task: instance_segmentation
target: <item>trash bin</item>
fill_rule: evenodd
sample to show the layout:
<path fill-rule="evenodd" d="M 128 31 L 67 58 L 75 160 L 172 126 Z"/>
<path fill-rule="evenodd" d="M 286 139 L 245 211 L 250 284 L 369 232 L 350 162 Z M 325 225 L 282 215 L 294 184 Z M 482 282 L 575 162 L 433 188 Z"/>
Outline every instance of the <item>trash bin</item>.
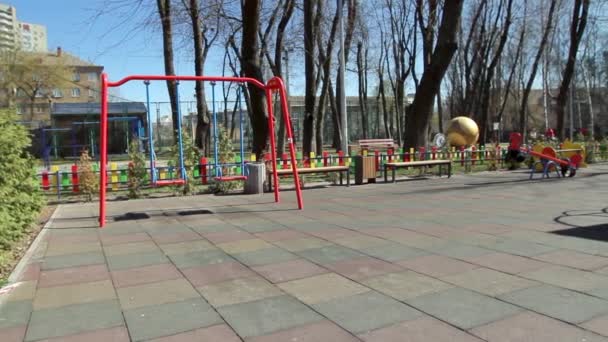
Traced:
<path fill-rule="evenodd" d="M 355 172 L 355 184 L 359 185 L 363 184 L 364 179 L 367 179 L 367 183 L 375 183 L 376 179 L 376 173 L 375 156 L 354 156 Z"/>
<path fill-rule="evenodd" d="M 248 175 L 247 179 L 245 182 L 245 194 L 259 194 L 263 193 L 264 189 L 264 183 L 266 170 L 265 169 L 265 163 L 261 162 L 257 162 L 255 163 L 249 163 L 245 165 Z"/>

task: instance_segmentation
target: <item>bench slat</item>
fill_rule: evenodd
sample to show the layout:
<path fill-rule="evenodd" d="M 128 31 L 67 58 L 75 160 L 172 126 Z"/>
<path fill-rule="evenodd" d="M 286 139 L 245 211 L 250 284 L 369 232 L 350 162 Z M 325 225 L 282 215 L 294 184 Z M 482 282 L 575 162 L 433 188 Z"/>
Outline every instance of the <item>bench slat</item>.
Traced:
<path fill-rule="evenodd" d="M 317 173 L 334 172 L 347 171 L 350 169 L 345 166 L 330 166 L 328 167 L 305 168 L 297 168 L 297 172 L 302 174 L 311 173 Z M 278 169 L 276 174 L 283 175 L 288 174 L 292 174 L 293 170 L 290 168 L 288 169 Z M 273 169 L 268 169 L 267 171 L 268 175 L 273 173 Z"/>
<path fill-rule="evenodd" d="M 448 160 L 430 160 L 426 161 L 421 161 L 399 162 L 390 162 L 385 164 L 386 166 L 391 167 L 398 167 L 419 166 L 430 165 L 447 164 L 451 164 L 452 161 Z"/>

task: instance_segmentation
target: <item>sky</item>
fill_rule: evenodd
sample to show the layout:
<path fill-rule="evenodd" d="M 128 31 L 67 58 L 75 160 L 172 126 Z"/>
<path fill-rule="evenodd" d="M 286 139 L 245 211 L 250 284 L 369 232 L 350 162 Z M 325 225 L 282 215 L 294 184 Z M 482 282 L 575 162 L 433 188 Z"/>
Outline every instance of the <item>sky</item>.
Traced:
<path fill-rule="evenodd" d="M 44 25 L 47 29 L 48 48 L 53 51 L 59 46 L 65 51 L 98 65 L 102 66 L 112 82 L 131 74 L 164 74 L 164 64 L 162 54 L 162 39 L 160 30 L 155 28 L 143 28 L 136 26 L 141 20 L 143 11 L 133 13 L 117 30 L 111 28 L 122 19 L 107 15 L 95 21 L 91 19 L 98 10 L 104 7 L 104 0 L 0 0 L 17 8 L 17 20 Z M 194 70 L 191 52 L 176 48 L 175 73 L 183 75 L 194 75 Z M 123 98 L 135 101 L 145 101 L 145 88 L 141 82 L 131 82 L 121 87 L 118 95 Z M 217 48 L 216 53 L 212 50 L 206 65 L 205 75 L 221 75 L 221 50 Z M 295 95 L 302 94 L 304 85 L 302 69 L 294 66 L 290 74 L 291 92 Z M 151 85 L 151 101 L 169 101 L 165 83 L 157 82 Z M 194 82 L 186 82 L 180 86 L 180 101 L 194 101 Z M 356 88 L 347 89 L 347 95 L 356 95 Z M 208 98 L 211 98 L 210 87 L 207 83 Z M 222 95 L 216 93 L 217 98 Z"/>

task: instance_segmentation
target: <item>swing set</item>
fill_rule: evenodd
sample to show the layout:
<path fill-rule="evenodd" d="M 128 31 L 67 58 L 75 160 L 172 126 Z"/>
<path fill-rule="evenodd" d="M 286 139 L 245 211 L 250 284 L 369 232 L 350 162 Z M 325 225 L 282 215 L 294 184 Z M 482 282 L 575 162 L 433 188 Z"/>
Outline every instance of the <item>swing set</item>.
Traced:
<path fill-rule="evenodd" d="M 212 88 L 214 143 L 215 147 L 214 156 L 215 181 L 247 180 L 244 169 L 243 120 L 241 104 L 242 86 L 249 84 L 265 91 L 267 103 L 268 117 L 268 124 L 270 135 L 270 156 L 274 166 L 277 163 L 272 95 L 277 91 L 280 96 L 281 106 L 284 119 L 290 152 L 291 164 L 296 192 L 298 208 L 303 210 L 303 203 L 297 167 L 296 155 L 290 116 L 288 109 L 285 87 L 281 78 L 274 77 L 265 84 L 255 79 L 246 77 L 219 77 L 197 76 L 151 75 L 132 75 L 115 82 L 109 81 L 106 73 L 101 74 L 101 106 L 100 129 L 100 181 L 99 204 L 99 224 L 102 228 L 106 222 L 106 199 L 108 154 L 107 156 L 108 140 L 108 89 L 112 87 L 118 87 L 130 81 L 143 81 L 146 86 L 148 125 L 148 132 L 147 137 L 150 156 L 151 181 L 153 186 L 182 185 L 189 181 L 185 169 L 182 136 L 181 110 L 177 107 L 177 137 L 179 166 L 179 175 L 177 179 L 167 180 L 158 180 L 156 173 L 150 104 L 149 87 L 150 81 L 176 81 L 178 85 L 180 81 L 196 81 L 211 82 Z M 218 158 L 217 115 L 215 105 L 215 82 L 234 82 L 240 85 L 237 99 L 240 115 L 240 131 L 241 175 L 229 176 L 224 176 Z M 278 175 L 277 168 L 273 168 L 273 183 L 278 184 Z M 278 185 L 274 189 L 275 202 L 280 202 Z M 179 104 L 179 89 L 176 97 Z"/>

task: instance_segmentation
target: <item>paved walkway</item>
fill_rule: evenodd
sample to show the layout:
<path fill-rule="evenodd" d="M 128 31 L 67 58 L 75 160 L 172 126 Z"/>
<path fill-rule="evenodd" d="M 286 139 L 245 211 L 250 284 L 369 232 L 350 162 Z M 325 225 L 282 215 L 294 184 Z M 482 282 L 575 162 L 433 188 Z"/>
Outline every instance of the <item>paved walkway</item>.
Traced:
<path fill-rule="evenodd" d="M 478 341 L 608 341 L 608 166 L 596 166 L 571 179 L 528 182 L 526 173 L 493 173 L 385 184 L 305 190 L 305 211 L 295 211 L 294 192 L 282 192 L 283 204 L 272 204 L 272 196 L 203 196 L 109 203 L 110 221 L 106 229 L 95 229 L 96 205 L 62 205 L 11 279 L 15 287 L 0 296 L 0 341 L 191 341 L 246 342 L 291 341 L 305 342 Z M 145 212 L 149 217 L 126 215 Z"/>

